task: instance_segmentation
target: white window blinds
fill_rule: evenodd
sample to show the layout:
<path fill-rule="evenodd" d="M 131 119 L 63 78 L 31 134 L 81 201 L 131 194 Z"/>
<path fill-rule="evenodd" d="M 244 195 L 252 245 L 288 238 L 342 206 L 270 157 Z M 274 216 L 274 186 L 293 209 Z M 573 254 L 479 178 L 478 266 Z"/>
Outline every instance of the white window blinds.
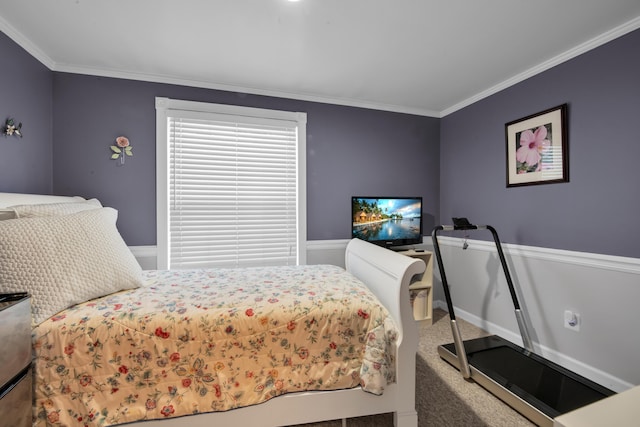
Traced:
<path fill-rule="evenodd" d="M 191 109 L 160 108 L 158 120 L 166 130 L 166 204 L 166 223 L 159 221 L 159 228 L 165 228 L 165 233 L 158 234 L 159 266 L 163 266 L 161 251 L 166 249 L 166 268 L 240 267 L 272 265 L 294 265 L 304 260 L 305 223 L 301 217 L 301 202 L 304 198 L 301 176 L 304 170 L 304 136 L 306 118 L 304 114 L 197 103 L 160 99 L 161 106 L 178 103 Z M 167 240 L 164 245 L 159 244 L 161 238 Z"/>

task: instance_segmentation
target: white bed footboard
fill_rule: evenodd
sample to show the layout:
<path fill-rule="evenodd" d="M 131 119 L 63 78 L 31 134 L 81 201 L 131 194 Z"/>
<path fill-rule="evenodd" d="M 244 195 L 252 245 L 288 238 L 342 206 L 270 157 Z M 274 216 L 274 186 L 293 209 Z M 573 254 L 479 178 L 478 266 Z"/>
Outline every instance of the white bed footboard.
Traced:
<path fill-rule="evenodd" d="M 397 325 L 401 328 L 404 339 L 411 341 L 415 338 L 417 349 L 417 327 L 415 323 L 409 301 L 409 287 L 411 279 L 417 274 L 424 273 L 426 266 L 422 260 L 408 257 L 358 239 L 352 239 L 347 246 L 345 254 L 345 265 L 347 270 L 366 284 L 389 311 Z"/>
<path fill-rule="evenodd" d="M 398 388 L 395 414 L 396 418 L 396 426 L 417 426 L 417 414 L 415 408 L 415 391 L 416 355 L 418 343 L 418 332 L 409 298 L 409 287 L 411 280 L 415 275 L 423 273 L 427 267 L 421 259 L 411 258 L 363 241 L 358 239 L 352 239 L 346 248 L 345 259 L 346 269 L 366 284 L 374 293 L 390 313 L 400 330 L 397 353 L 396 375 Z M 388 389 L 384 395 L 390 394 Z"/>

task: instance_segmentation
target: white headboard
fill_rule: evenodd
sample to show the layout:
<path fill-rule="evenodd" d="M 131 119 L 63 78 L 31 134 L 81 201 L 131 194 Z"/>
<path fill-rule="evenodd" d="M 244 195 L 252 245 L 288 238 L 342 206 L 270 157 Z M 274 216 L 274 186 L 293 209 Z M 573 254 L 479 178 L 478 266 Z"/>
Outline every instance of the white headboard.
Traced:
<path fill-rule="evenodd" d="M 77 196 L 66 196 L 44 195 L 35 194 L 13 193 L 6 193 L 0 192 L 0 210 L 14 205 L 34 204 L 57 203 L 70 202 L 82 200 L 86 200 L 84 198 Z"/>

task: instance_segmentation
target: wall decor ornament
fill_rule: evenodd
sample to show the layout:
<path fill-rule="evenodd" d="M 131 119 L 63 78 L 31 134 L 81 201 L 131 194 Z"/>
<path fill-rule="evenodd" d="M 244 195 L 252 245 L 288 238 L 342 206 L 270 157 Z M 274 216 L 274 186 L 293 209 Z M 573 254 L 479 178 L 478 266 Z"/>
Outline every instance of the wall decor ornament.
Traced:
<path fill-rule="evenodd" d="M 116 143 L 115 145 L 111 145 L 110 148 L 113 152 L 111 155 L 111 159 L 118 160 L 120 165 L 124 165 L 126 156 L 133 156 L 132 147 L 128 138 L 124 136 L 120 136 L 115 139 Z"/>
<path fill-rule="evenodd" d="M 12 118 L 7 118 L 5 124 L 3 128 L 3 132 L 5 136 L 14 136 L 23 137 L 21 129 L 22 125 L 21 121 L 18 125 L 15 125 L 15 120 Z"/>
<path fill-rule="evenodd" d="M 510 122 L 505 125 L 506 139 L 507 179 L 507 187 L 553 183 L 568 182 L 568 143 L 567 118 L 567 103 L 530 116 Z"/>

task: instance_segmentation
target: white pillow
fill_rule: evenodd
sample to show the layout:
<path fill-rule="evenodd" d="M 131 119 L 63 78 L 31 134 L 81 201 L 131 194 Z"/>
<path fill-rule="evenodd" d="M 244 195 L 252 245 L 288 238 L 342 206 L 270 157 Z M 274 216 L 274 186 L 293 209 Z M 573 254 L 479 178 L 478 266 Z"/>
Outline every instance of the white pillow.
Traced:
<path fill-rule="evenodd" d="M 63 216 L 50 216 L 13 219 L 0 222 L 0 293 L 27 292 L 32 295 L 32 316 L 34 324 L 38 324 L 62 310 L 75 304 L 122 290 L 139 287 L 142 283 L 142 270 L 116 228 L 117 211 L 111 208 L 98 208 Z"/>
<path fill-rule="evenodd" d="M 0 221 L 8 219 L 12 219 L 16 218 L 16 215 L 14 210 L 12 209 L 8 209 L 4 208 L 6 209 L 0 209 Z"/>
<path fill-rule="evenodd" d="M 66 215 L 92 209 L 101 208 L 102 204 L 96 198 L 84 201 L 74 202 L 48 203 L 46 204 L 28 204 L 11 206 L 7 209 L 12 209 L 15 213 L 17 218 L 21 218 L 47 216 L 53 216 Z"/>

